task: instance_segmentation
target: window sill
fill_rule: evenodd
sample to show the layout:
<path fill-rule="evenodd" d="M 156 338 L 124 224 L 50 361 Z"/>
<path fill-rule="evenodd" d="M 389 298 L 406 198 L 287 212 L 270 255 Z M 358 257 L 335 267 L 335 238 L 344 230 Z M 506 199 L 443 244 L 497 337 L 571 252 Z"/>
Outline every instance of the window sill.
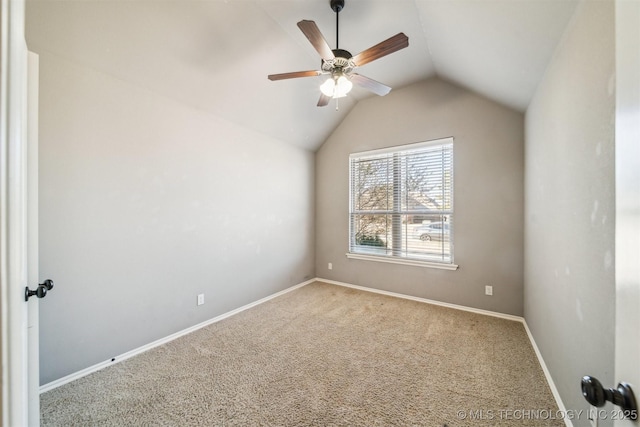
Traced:
<path fill-rule="evenodd" d="M 408 259 L 396 258 L 381 256 L 369 255 L 354 253 L 346 253 L 347 258 L 370 261 L 381 262 L 405 265 L 429 268 L 449 270 L 457 270 L 459 265 L 453 264 L 448 264 Z"/>

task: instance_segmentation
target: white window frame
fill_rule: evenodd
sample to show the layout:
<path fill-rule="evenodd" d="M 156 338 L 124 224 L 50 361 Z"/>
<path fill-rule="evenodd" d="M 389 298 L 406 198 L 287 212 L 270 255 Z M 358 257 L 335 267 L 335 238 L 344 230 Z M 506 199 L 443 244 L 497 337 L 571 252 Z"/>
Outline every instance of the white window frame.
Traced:
<path fill-rule="evenodd" d="M 459 267 L 454 262 L 454 256 L 453 227 L 450 231 L 449 242 L 450 259 L 441 261 L 437 260 L 428 260 L 410 257 L 405 252 L 403 255 L 393 254 L 375 254 L 352 251 L 353 233 L 353 226 L 352 215 L 354 215 L 353 208 L 353 160 L 374 156 L 378 156 L 391 153 L 400 153 L 423 148 L 436 146 L 451 145 L 451 150 L 453 150 L 454 137 L 449 137 L 440 139 L 397 146 L 349 154 L 349 220 L 348 251 L 346 256 L 351 259 L 355 259 L 380 262 L 450 270 L 455 270 Z M 451 184 L 451 207 L 447 214 L 452 218 L 454 214 L 453 205 L 453 171 L 452 169 Z"/>

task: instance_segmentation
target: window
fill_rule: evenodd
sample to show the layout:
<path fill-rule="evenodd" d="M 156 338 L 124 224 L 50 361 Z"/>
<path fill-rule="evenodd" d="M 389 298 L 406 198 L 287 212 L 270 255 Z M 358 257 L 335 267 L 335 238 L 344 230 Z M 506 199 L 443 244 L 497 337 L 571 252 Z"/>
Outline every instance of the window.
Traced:
<path fill-rule="evenodd" d="M 455 269 L 453 258 L 453 137 L 438 140 L 354 154 L 350 155 L 350 228 L 349 257 L 421 265 L 437 264 L 444 268 Z"/>

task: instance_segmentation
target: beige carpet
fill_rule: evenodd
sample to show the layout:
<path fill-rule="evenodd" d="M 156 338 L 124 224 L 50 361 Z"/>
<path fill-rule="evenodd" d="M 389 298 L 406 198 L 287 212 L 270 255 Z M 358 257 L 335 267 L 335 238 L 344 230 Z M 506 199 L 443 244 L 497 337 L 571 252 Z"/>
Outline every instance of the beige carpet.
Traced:
<path fill-rule="evenodd" d="M 314 283 L 76 381 L 43 394 L 41 398 L 42 426 L 157 426 L 444 426 L 564 426 L 563 420 L 554 419 L 558 410 L 522 324 L 515 322 L 322 283 Z"/>

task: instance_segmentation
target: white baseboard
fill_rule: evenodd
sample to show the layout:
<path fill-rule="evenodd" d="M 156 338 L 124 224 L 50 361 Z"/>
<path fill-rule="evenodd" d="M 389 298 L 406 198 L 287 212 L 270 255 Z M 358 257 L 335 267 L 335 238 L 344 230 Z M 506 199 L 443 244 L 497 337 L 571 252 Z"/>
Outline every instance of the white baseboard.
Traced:
<path fill-rule="evenodd" d="M 387 291 L 371 288 L 320 278 L 315 280 L 327 283 L 356 289 L 404 299 L 406 299 L 429 304 L 441 306 L 474 313 L 516 321 L 523 322 L 523 317 L 512 315 L 486 310 L 454 304 L 433 300 Z"/>
<path fill-rule="evenodd" d="M 540 351 L 528 326 L 525 319 L 523 319 L 523 324 L 533 348 L 540 364 L 552 393 L 558 406 L 559 411 L 563 414 L 567 414 L 566 408 L 561 398 L 558 390 L 545 363 Z M 566 427 L 573 427 L 573 423 L 569 418 L 565 417 L 564 419 Z"/>
<path fill-rule="evenodd" d="M 568 413 L 557 388 L 545 363 L 541 353 L 527 324 L 523 317 L 469 307 L 448 303 L 402 294 L 371 288 L 320 278 L 316 278 L 317 281 L 356 289 L 369 292 L 416 301 L 450 308 L 474 313 L 496 317 L 519 322 L 523 324 L 528 337 L 536 355 L 555 400 L 559 410 L 563 415 Z M 566 427 L 573 427 L 572 421 L 566 417 L 564 419 Z"/>
<path fill-rule="evenodd" d="M 300 288 L 316 281 L 360 290 L 400 298 L 436 305 L 519 322 L 523 324 L 559 409 L 562 413 L 566 414 L 566 409 L 527 324 L 523 317 L 469 307 L 397 293 L 320 278 L 314 278 L 233 310 L 173 334 L 110 359 L 41 386 L 40 393 L 49 391 L 90 374 L 159 346 L 214 323 L 261 304 L 279 296 Z M 565 418 L 565 427 L 573 427 L 571 420 Z"/>
<path fill-rule="evenodd" d="M 108 360 L 94 365 L 51 382 L 40 386 L 39 392 L 43 393 L 51 390 L 78 379 L 107 367 L 135 356 L 154 348 L 174 340 L 180 337 L 222 320 L 263 303 L 316 281 L 318 279 L 311 279 L 283 290 L 281 291 L 218 316 L 160 339 L 132 350 Z"/>

